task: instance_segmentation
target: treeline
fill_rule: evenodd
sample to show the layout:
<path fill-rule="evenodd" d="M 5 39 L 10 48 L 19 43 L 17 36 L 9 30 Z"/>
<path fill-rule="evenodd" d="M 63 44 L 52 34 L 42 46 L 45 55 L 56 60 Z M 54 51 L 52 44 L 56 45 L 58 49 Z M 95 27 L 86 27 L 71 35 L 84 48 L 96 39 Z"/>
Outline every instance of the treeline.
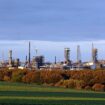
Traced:
<path fill-rule="evenodd" d="M 40 70 L 42 71 L 34 70 L 26 70 L 28 69 L 20 70 L 18 69 L 14 70 L 2 69 L 4 70 L 0 70 L 0 81 L 15 82 L 17 82 L 30 83 L 28 84 L 33 83 L 43 85 L 52 86 L 61 87 L 70 88 L 91 90 L 98 91 L 105 91 L 105 71 L 103 70 L 89 70 L 73 71 L 56 70 Z"/>

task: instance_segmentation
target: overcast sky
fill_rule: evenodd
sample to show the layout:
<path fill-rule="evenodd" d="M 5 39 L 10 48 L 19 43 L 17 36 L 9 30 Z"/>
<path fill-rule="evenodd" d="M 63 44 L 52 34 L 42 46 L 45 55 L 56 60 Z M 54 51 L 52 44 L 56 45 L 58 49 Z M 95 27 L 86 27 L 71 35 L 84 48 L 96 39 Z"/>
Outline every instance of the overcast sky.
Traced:
<path fill-rule="evenodd" d="M 78 41 L 91 40 L 103 40 L 105 37 L 105 0 L 0 0 L 0 40 L 5 39 L 26 40 L 37 40 L 56 41 L 75 41 L 80 40 Z"/>
<path fill-rule="evenodd" d="M 46 59 L 52 61 L 54 60 L 54 56 L 57 56 L 57 60 L 59 61 L 64 59 L 64 48 L 68 46 L 71 50 L 71 58 L 72 60 L 76 60 L 76 47 L 78 44 L 81 45 L 81 49 L 82 57 L 83 60 L 91 60 L 91 46 L 92 42 L 94 42 L 96 47 L 99 49 L 99 59 L 105 59 L 105 6 L 105 0 L 0 0 L 0 53 L 0 59 L 2 59 L 3 53 L 4 51 L 4 58 L 7 59 L 8 57 L 8 50 L 12 48 L 14 55 L 13 55 L 16 59 L 16 57 L 20 57 L 21 59 L 25 59 L 26 54 L 27 56 L 28 45 L 28 41 L 31 40 L 32 44 L 32 56 L 36 55 L 35 54 L 35 49 L 37 48 L 39 52 L 40 55 L 45 55 Z"/>

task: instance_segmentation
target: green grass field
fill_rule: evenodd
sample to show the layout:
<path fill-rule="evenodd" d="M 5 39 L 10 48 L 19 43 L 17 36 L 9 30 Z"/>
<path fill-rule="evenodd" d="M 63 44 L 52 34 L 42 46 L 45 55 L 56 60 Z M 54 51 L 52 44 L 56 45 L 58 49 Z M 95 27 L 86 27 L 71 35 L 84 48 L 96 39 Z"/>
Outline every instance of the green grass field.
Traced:
<path fill-rule="evenodd" d="M 99 92 L 87 91 L 75 90 L 62 88 L 50 87 L 41 86 L 33 85 L 18 83 L 12 83 L 0 82 L 0 105 L 105 105 L 105 93 Z"/>

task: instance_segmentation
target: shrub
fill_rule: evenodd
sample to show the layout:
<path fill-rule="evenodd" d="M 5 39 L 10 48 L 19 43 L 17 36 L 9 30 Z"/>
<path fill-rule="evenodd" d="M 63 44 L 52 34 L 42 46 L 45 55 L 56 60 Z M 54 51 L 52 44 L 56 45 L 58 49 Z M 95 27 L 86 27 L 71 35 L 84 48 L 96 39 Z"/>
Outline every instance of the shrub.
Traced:
<path fill-rule="evenodd" d="M 10 81 L 11 80 L 9 76 L 4 76 L 4 81 Z"/>
<path fill-rule="evenodd" d="M 67 87 L 68 88 L 75 88 L 76 86 L 75 80 L 71 79 L 69 80 L 64 80 L 64 81 L 63 85 Z"/>
<path fill-rule="evenodd" d="M 3 81 L 4 77 L 4 71 L 2 69 L 0 72 L 0 81 Z"/>
<path fill-rule="evenodd" d="M 61 80 L 54 85 L 57 87 L 63 87 L 64 80 Z"/>
<path fill-rule="evenodd" d="M 61 80 L 62 78 L 61 74 L 61 70 L 50 70 L 52 71 L 48 70 L 42 70 L 44 71 L 40 71 L 40 75 L 41 83 L 48 83 L 46 84 L 54 83 L 54 84 Z"/>
<path fill-rule="evenodd" d="M 12 76 L 11 81 L 14 82 L 22 82 L 22 78 L 26 73 L 28 71 L 22 70 L 17 70 L 12 72 Z"/>
<path fill-rule="evenodd" d="M 91 86 L 87 86 L 83 89 L 87 90 L 91 90 L 92 89 Z"/>
<path fill-rule="evenodd" d="M 94 85 L 96 83 L 105 84 L 105 71 L 103 70 L 97 70 L 93 72 L 93 79 Z"/>
<path fill-rule="evenodd" d="M 62 80 L 55 84 L 57 85 L 54 86 L 66 87 L 67 88 L 71 88 L 82 89 L 85 85 L 84 81 L 80 80 L 68 79 L 70 80 Z"/>
<path fill-rule="evenodd" d="M 40 83 L 40 72 L 36 71 L 29 71 L 24 77 L 23 75 L 22 81 L 25 83 Z"/>
<path fill-rule="evenodd" d="M 4 75 L 10 77 L 11 79 L 12 73 L 14 71 L 10 70 L 6 69 L 8 70 L 4 70 Z"/>
<path fill-rule="evenodd" d="M 83 89 L 85 87 L 86 83 L 82 80 L 75 80 L 76 84 L 76 89 Z"/>
<path fill-rule="evenodd" d="M 29 83 L 46 84 L 48 86 L 54 86 L 70 88 L 83 89 L 83 88 L 87 90 L 91 90 L 92 89 L 96 91 L 105 91 L 105 70 L 85 70 L 75 71 L 71 71 L 67 70 L 69 71 L 59 70 L 60 69 L 56 70 L 55 69 L 53 70 L 48 70 L 46 69 L 38 71 L 25 69 L 23 70 L 16 69 L 14 70 L 10 70 L 7 68 L 1 68 L 0 73 L 0 81 L 7 81 L 20 82 Z"/>
<path fill-rule="evenodd" d="M 79 80 L 83 80 L 86 84 L 87 85 L 93 85 L 93 80 L 92 82 L 93 76 L 93 71 L 89 70 L 81 70 L 83 71 L 79 70 L 81 71 L 71 71 L 71 76 L 70 74 L 71 78 L 72 79 Z"/>
<path fill-rule="evenodd" d="M 94 85 L 92 88 L 92 90 L 97 91 L 105 91 L 105 86 L 101 84 L 97 84 L 99 83 L 95 84 Z"/>

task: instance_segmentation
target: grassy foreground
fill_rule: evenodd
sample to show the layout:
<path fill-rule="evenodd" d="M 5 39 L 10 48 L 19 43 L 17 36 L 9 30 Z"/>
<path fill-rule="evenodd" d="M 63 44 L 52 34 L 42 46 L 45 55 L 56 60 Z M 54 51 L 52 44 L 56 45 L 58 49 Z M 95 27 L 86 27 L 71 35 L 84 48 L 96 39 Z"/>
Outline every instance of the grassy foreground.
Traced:
<path fill-rule="evenodd" d="M 62 88 L 50 87 L 41 86 L 25 84 L 17 83 L 10 83 L 0 82 L 0 105 L 105 105 L 105 93 L 98 92 L 86 91 L 74 90 Z"/>

